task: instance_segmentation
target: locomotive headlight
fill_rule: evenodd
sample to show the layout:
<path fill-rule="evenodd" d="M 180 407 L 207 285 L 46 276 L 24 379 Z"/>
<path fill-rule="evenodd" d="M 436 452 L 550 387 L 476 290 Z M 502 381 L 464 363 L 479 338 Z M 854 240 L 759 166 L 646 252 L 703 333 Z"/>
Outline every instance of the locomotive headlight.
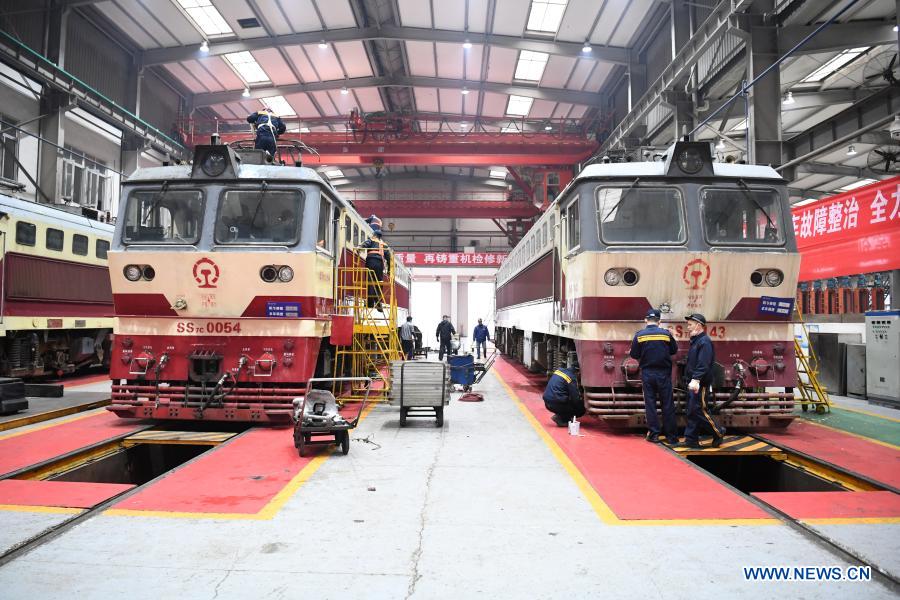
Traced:
<path fill-rule="evenodd" d="M 275 282 L 279 275 L 278 269 L 274 266 L 269 265 L 264 267 L 260 271 L 260 276 L 262 280 L 268 283 Z"/>
<path fill-rule="evenodd" d="M 204 159 L 201 165 L 201 168 L 204 174 L 210 177 L 218 177 L 225 171 L 227 164 L 227 160 L 223 153 L 214 151 L 209 153 Z"/>
<path fill-rule="evenodd" d="M 703 168 L 703 159 L 700 152 L 695 148 L 685 148 L 677 155 L 677 164 L 682 171 L 687 174 L 695 174 Z"/>
<path fill-rule="evenodd" d="M 123 271 L 124 275 L 129 281 L 136 282 L 141 278 L 142 274 L 141 268 L 137 265 L 127 265 Z"/>
<path fill-rule="evenodd" d="M 149 281 L 154 279 L 155 275 L 155 270 L 152 266 L 148 265 L 144 265 L 142 270 L 142 274 L 143 278 Z"/>
<path fill-rule="evenodd" d="M 765 277 L 766 284 L 772 287 L 777 287 L 783 282 L 784 276 L 780 270 L 775 269 L 767 271 Z"/>
<path fill-rule="evenodd" d="M 284 282 L 288 282 L 292 280 L 294 276 L 294 272 L 292 268 L 288 266 L 282 266 L 278 271 L 278 277 L 280 281 Z"/>
<path fill-rule="evenodd" d="M 632 286 L 636 284 L 639 279 L 639 275 L 635 270 L 631 269 L 627 269 L 623 274 L 623 280 L 625 285 Z"/>
<path fill-rule="evenodd" d="M 604 280 L 607 285 L 614 286 L 620 283 L 621 278 L 618 272 L 614 269 L 610 269 L 606 271 L 604 276 Z"/>

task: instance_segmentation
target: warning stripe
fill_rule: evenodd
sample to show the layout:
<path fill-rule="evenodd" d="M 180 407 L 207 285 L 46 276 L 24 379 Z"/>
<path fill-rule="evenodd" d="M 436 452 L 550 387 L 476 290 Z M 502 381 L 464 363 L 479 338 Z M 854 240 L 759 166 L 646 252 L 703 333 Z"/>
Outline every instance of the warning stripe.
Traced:
<path fill-rule="evenodd" d="M 731 453 L 772 453 L 781 452 L 781 449 L 751 436 L 726 436 L 722 444 L 718 447 L 711 447 L 711 441 L 701 442 L 702 448 L 675 447 L 675 450 L 680 453 L 687 454 L 695 453 L 699 452 L 704 453 L 726 452 Z"/>

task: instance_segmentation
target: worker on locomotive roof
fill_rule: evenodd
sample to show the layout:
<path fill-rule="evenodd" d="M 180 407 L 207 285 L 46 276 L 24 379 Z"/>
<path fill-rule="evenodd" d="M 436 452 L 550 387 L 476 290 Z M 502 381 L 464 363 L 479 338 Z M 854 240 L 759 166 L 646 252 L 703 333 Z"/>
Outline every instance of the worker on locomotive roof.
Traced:
<path fill-rule="evenodd" d="M 370 282 L 368 287 L 367 300 L 367 306 L 370 308 L 375 307 L 380 312 L 384 312 L 379 297 L 379 290 L 385 274 L 386 266 L 390 264 L 391 258 L 390 251 L 382 238 L 382 231 L 376 230 L 370 239 L 363 243 L 361 247 L 366 250 L 365 267 L 371 271 Z"/>
<path fill-rule="evenodd" d="M 373 214 L 364 220 L 373 229 L 373 231 L 380 231 L 382 228 L 382 220 Z"/>
<path fill-rule="evenodd" d="M 558 427 L 566 427 L 568 422 L 574 418 L 583 416 L 586 411 L 580 393 L 577 377 L 578 366 L 561 368 L 554 371 L 550 378 L 542 396 L 547 410 L 553 413 L 551 419 Z"/>
<path fill-rule="evenodd" d="M 251 123 L 255 128 L 256 134 L 254 148 L 259 149 L 266 150 L 273 159 L 276 153 L 276 142 L 279 136 L 285 133 L 286 127 L 282 120 L 269 108 L 265 107 L 263 109 L 251 114 L 247 118 L 247 122 Z"/>
<path fill-rule="evenodd" d="M 660 425 L 657 413 L 657 400 L 662 408 L 663 428 L 667 442 L 675 445 L 678 441 L 672 383 L 672 357 L 677 351 L 677 343 L 670 330 L 659 327 L 661 311 L 651 308 L 645 315 L 645 327 L 636 333 L 632 340 L 630 356 L 639 361 L 648 430 L 646 437 L 648 442 L 660 443 Z"/>
<path fill-rule="evenodd" d="M 452 351 L 451 343 L 452 335 L 456 334 L 456 331 L 452 324 L 448 315 L 443 315 L 442 320 L 438 325 L 435 333 L 439 343 L 439 360 L 443 360 L 444 354 L 446 352 L 448 359 Z"/>
<path fill-rule="evenodd" d="M 715 351 L 711 341 L 706 332 L 706 319 L 702 314 L 694 313 L 685 317 L 691 342 L 685 369 L 685 380 L 688 384 L 687 424 L 685 430 L 685 444 L 692 448 L 699 448 L 699 429 L 704 428 L 710 429 L 714 438 L 711 446 L 716 447 L 720 445 L 725 433 L 725 428 L 716 424 L 709 411 L 708 402 L 712 389 L 715 358 Z"/>

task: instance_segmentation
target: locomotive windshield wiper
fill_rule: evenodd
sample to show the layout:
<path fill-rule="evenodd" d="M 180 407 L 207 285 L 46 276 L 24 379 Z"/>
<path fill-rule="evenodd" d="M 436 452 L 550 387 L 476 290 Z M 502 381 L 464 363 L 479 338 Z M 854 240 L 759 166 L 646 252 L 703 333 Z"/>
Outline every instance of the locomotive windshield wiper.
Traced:
<path fill-rule="evenodd" d="M 161 192 L 154 202 L 149 208 L 141 221 L 141 226 L 145 227 L 149 224 L 151 217 L 159 207 L 161 203 L 165 198 L 167 194 L 169 186 L 169 181 L 164 181 L 162 185 Z"/>
<path fill-rule="evenodd" d="M 264 196 L 268 189 L 268 185 L 266 181 L 262 181 L 262 190 L 259 196 L 259 199 L 256 206 L 252 217 L 250 223 L 251 228 L 255 227 L 255 222 L 262 204 Z"/>
<path fill-rule="evenodd" d="M 606 223 L 610 216 L 617 211 L 620 206 L 624 201 L 632 190 L 637 186 L 640 180 L 640 177 L 637 177 L 628 188 L 626 188 L 622 195 L 616 204 L 610 210 L 607 214 L 603 219 L 602 222 Z"/>
<path fill-rule="evenodd" d="M 774 239 L 777 235 L 777 228 L 769 214 L 755 198 L 746 182 L 742 178 L 737 180 L 740 188 L 746 198 L 750 200 L 764 215 L 767 221 L 765 233 L 767 239 Z"/>

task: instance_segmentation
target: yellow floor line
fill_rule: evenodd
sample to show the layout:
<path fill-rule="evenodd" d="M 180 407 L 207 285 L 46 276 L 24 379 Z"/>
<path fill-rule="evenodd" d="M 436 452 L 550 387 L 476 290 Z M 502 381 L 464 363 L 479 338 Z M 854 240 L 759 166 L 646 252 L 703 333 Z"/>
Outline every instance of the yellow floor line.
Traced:
<path fill-rule="evenodd" d="M 315 473 L 328 459 L 334 453 L 324 453 L 316 456 L 295 476 L 257 513 L 214 513 L 159 511 L 146 511 L 130 509 L 109 509 L 103 512 L 104 515 L 121 516 L 179 518 L 202 519 L 239 520 L 270 520 L 277 514 L 284 505 Z M 361 423 L 376 405 L 370 403 L 364 410 L 360 418 Z"/>
<path fill-rule="evenodd" d="M 868 524 L 900 524 L 900 517 L 862 517 L 860 518 L 827 518 L 799 519 L 801 522 L 812 525 L 845 525 Z"/>
<path fill-rule="evenodd" d="M 852 408 L 842 405 L 838 403 L 835 403 L 832 405 L 840 410 L 857 413 L 881 419 L 897 423 L 900 423 L 900 419 L 891 417 L 868 411 L 862 409 Z"/>
<path fill-rule="evenodd" d="M 86 509 L 74 508 L 56 507 L 36 506 L 0 504 L 0 511 L 26 512 L 37 513 L 66 514 L 79 514 Z"/>
<path fill-rule="evenodd" d="M 625 520 L 618 518 L 580 471 L 548 433 L 524 404 L 515 392 L 495 370 L 491 372 L 505 389 L 520 411 L 560 464 L 573 480 L 602 522 L 609 525 L 626 526 L 695 526 L 718 525 L 782 525 L 781 521 L 777 519 L 762 518 L 756 519 L 695 519 L 647 520 Z"/>
<path fill-rule="evenodd" d="M 8 439 L 41 430 L 75 421 L 93 416 L 99 413 L 99 411 L 105 411 L 105 408 L 101 408 L 93 409 L 84 413 L 74 415 L 68 418 L 61 418 L 52 420 L 39 425 L 31 426 L 23 426 L 24 431 L 20 430 L 12 431 L 8 433 L 0 435 L 0 440 Z"/>
<path fill-rule="evenodd" d="M 816 422 L 812 421 L 804 421 L 804 423 L 842 433 L 876 444 L 900 451 L 900 446 L 895 445 L 893 444 L 852 432 Z"/>

